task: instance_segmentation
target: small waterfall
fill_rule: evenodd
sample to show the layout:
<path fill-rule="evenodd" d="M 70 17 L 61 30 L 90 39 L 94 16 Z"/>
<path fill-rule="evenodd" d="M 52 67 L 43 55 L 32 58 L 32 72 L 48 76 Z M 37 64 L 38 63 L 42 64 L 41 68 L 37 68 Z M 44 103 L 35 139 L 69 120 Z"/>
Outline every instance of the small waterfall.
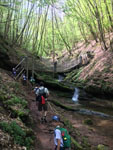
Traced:
<path fill-rule="evenodd" d="M 75 88 L 74 94 L 72 98 L 72 99 L 74 102 L 78 102 L 79 93 L 79 89 L 77 88 Z"/>
<path fill-rule="evenodd" d="M 63 81 L 64 77 L 65 76 L 59 75 L 58 76 L 58 80 L 59 82 Z"/>

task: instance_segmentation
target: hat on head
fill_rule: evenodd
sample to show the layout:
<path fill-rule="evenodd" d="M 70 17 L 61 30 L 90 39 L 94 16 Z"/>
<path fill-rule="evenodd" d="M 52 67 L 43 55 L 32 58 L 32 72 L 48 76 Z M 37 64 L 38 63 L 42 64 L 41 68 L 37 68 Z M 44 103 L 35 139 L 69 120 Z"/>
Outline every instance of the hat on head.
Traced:
<path fill-rule="evenodd" d="M 59 116 L 53 116 L 52 119 L 54 121 L 60 121 L 60 120 Z"/>
<path fill-rule="evenodd" d="M 42 82 L 40 82 L 40 86 L 44 86 L 44 83 Z"/>

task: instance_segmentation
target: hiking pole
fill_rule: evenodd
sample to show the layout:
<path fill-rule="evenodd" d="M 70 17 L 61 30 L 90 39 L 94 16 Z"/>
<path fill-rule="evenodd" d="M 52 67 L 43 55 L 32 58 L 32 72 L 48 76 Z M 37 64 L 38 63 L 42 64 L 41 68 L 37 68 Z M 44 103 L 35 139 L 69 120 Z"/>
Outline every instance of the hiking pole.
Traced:
<path fill-rule="evenodd" d="M 34 80 L 34 57 L 32 57 L 32 76 Z"/>
<path fill-rule="evenodd" d="M 29 66 L 28 61 L 28 57 L 26 57 L 26 67 L 27 73 L 26 71 L 27 83 L 28 86 L 28 80 L 29 72 L 29 68 L 28 64 Z"/>
<path fill-rule="evenodd" d="M 54 112 L 49 102 L 48 103 L 48 104 L 53 112 Z"/>
<path fill-rule="evenodd" d="M 54 109 L 56 108 L 52 109 L 54 108 L 50 105 L 49 101 L 48 103 L 52 111 L 59 115 L 57 111 Z"/>
<path fill-rule="evenodd" d="M 51 106 L 49 102 L 48 103 L 52 111 L 61 117 L 63 116 L 57 112 L 55 108 Z M 53 110 L 53 108 L 54 108 L 54 109 Z"/>

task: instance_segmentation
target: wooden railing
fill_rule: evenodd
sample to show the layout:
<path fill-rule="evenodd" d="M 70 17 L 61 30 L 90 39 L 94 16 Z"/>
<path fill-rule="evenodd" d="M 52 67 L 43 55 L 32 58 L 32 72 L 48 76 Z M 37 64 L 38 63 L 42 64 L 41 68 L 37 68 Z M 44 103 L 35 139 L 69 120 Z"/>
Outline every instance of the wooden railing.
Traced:
<path fill-rule="evenodd" d="M 28 70 L 32 70 L 32 76 L 34 79 L 34 73 L 35 71 L 39 72 L 37 71 L 48 72 L 54 72 L 54 65 L 51 61 L 47 60 L 47 62 L 45 58 L 45 60 L 41 60 L 31 57 L 26 56 L 26 57 L 23 58 L 15 68 L 16 71 L 19 67 L 21 68 L 17 75 L 16 74 L 15 79 L 17 79 L 21 76 L 25 69 L 26 71 L 26 76 L 28 80 Z M 81 62 L 80 58 L 76 59 L 73 59 L 69 61 L 69 60 L 66 62 L 59 63 L 58 61 L 57 65 L 56 72 L 65 72 L 79 65 Z"/>

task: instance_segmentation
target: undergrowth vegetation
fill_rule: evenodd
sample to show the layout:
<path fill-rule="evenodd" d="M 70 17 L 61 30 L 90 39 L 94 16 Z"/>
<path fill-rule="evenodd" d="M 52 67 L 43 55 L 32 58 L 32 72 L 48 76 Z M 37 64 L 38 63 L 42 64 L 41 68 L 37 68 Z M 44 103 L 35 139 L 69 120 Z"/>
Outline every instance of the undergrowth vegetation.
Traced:
<path fill-rule="evenodd" d="M 21 104 L 22 108 L 28 107 L 27 106 L 27 101 L 26 101 L 23 99 L 14 95 L 12 95 L 11 99 L 6 100 L 8 101 L 3 102 L 8 105 L 12 105 Z"/>
<path fill-rule="evenodd" d="M 30 150 L 31 146 L 32 146 L 34 137 L 32 135 L 31 137 L 32 133 L 30 136 L 26 134 L 28 133 L 20 127 L 16 122 L 17 121 L 13 121 L 10 123 L 4 122 L 0 122 L 0 128 L 5 132 L 6 132 L 14 138 L 14 142 L 17 144 L 21 145 L 22 146 L 26 146 L 28 150 Z"/>
<path fill-rule="evenodd" d="M 24 92 L 20 92 L 21 84 L 19 84 L 19 83 L 9 79 L 10 80 L 4 80 L 6 73 L 3 77 L 1 72 L 0 77 L 0 87 L 1 85 L 0 92 L 0 102 L 3 108 L 0 112 L 0 116 L 2 116 L 2 118 L 0 118 L 0 129 L 5 133 L 7 133 L 11 140 L 8 142 L 11 144 L 10 142 L 12 142 L 20 147 L 24 147 L 27 149 L 25 150 L 29 150 L 33 149 L 34 139 L 35 137 L 32 129 L 27 126 L 30 124 L 32 124 L 32 121 L 29 114 L 28 103 L 24 96 Z M 3 143 L 2 145 L 2 148 L 6 148 Z M 13 147 L 9 147 L 12 148 L 13 150 Z"/>

